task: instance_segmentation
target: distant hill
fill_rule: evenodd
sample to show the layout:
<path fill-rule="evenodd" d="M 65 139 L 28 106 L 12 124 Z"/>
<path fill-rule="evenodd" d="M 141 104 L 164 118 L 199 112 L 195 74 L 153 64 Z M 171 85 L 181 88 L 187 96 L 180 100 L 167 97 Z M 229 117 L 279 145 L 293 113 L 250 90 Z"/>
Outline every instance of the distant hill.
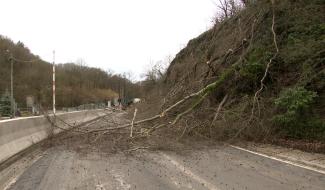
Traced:
<path fill-rule="evenodd" d="M 56 73 L 57 107 L 70 107 L 77 106 L 82 104 L 104 102 L 114 97 L 117 97 L 119 92 L 123 94 L 125 85 L 125 93 L 127 97 L 134 97 L 138 94 L 136 85 L 119 75 L 115 75 L 106 72 L 101 69 L 89 67 L 88 66 L 72 63 L 66 64 L 58 64 L 56 67 Z M 37 56 L 31 53 L 29 49 L 21 42 L 15 43 L 7 37 L 0 36 L 0 94 L 4 93 L 6 89 L 10 90 L 10 63 L 8 50 L 10 51 L 15 59 L 14 64 L 14 97 L 20 108 L 26 106 L 26 96 L 33 96 L 38 104 L 48 108 L 52 103 L 52 65 L 49 63 L 42 60 Z"/>

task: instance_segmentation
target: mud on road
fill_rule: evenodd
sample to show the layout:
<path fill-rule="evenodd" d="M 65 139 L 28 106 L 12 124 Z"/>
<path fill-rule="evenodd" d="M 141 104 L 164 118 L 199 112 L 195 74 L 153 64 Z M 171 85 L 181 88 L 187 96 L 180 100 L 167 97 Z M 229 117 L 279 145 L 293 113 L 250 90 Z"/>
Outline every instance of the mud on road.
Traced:
<path fill-rule="evenodd" d="M 99 189 L 119 189 L 123 190 L 130 189 L 212 189 L 216 190 L 225 189 L 325 189 L 325 175 L 320 173 L 291 165 L 256 155 L 227 146 L 198 139 L 185 138 L 180 140 L 174 130 L 164 130 L 154 133 L 149 137 L 142 134 L 129 139 L 130 128 L 125 129 L 103 134 L 105 132 L 93 133 L 81 133 L 73 130 L 65 132 L 54 138 L 43 143 L 41 147 L 24 157 L 25 161 L 20 160 L 11 166 L 8 171 L 16 171 L 15 173 L 11 172 L 11 176 L 7 178 L 7 189 L 16 190 L 28 189 L 32 190 L 37 189 Z M 112 110 L 107 116 L 82 127 L 79 130 L 86 131 L 114 127 L 131 122 L 126 118 L 126 113 Z"/>

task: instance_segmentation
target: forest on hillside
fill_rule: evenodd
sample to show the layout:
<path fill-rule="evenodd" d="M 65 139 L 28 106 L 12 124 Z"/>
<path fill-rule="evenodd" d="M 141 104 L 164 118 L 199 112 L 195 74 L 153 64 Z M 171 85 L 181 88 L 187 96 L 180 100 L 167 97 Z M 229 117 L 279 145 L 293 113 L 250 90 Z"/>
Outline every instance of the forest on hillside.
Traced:
<path fill-rule="evenodd" d="M 67 107 L 75 107 L 83 104 L 96 103 L 103 103 L 115 97 L 119 97 L 129 99 L 140 96 L 140 92 L 139 85 L 131 81 L 126 74 L 115 74 L 98 68 L 94 68 L 87 66 L 81 60 L 76 63 L 56 64 L 56 103 L 58 108 Z M 14 43 L 11 39 L 0 35 L 0 95 L 3 95 L 6 91 L 10 91 L 10 78 L 11 66 L 10 61 L 12 55 L 13 63 L 13 82 L 14 98 L 19 107 L 26 107 L 26 96 L 34 96 L 35 104 L 42 106 L 44 108 L 52 106 L 52 64 L 42 60 L 39 56 L 35 55 L 21 42 Z"/>

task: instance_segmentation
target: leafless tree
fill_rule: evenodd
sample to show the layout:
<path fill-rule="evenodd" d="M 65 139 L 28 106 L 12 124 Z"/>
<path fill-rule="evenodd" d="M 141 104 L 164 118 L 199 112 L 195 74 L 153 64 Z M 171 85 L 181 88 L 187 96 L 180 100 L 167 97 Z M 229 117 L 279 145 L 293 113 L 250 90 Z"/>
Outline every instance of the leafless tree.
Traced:
<path fill-rule="evenodd" d="M 245 4 L 247 4 L 248 0 L 219 0 L 215 3 L 219 11 L 217 13 L 214 19 L 214 22 L 217 23 L 229 18 L 237 13 L 242 9 Z"/>
<path fill-rule="evenodd" d="M 149 65 L 147 67 L 145 71 L 142 75 L 144 79 L 141 84 L 144 92 L 152 92 L 150 93 L 145 93 L 153 95 L 152 94 L 154 91 L 156 97 L 161 95 L 163 91 L 164 86 L 163 81 L 166 75 L 166 73 L 167 69 L 173 58 L 172 56 L 168 56 L 164 59 L 156 62 L 151 61 Z"/>
<path fill-rule="evenodd" d="M 229 15 L 229 4 L 228 0 L 219 0 L 219 4 L 218 2 L 217 7 L 221 10 L 224 17 L 224 18 L 228 18 L 229 17 L 228 13 Z"/>

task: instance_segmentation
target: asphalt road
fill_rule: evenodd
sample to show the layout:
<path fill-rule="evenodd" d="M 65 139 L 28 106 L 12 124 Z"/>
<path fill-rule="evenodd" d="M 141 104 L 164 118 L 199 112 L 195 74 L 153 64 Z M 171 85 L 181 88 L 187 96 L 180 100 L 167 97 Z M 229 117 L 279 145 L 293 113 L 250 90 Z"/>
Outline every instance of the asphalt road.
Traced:
<path fill-rule="evenodd" d="M 325 175 L 321 173 L 284 163 L 230 147 L 218 146 L 217 146 L 190 151 L 180 154 L 174 152 L 162 151 L 136 150 L 131 154 L 119 153 L 108 155 L 102 155 L 98 152 L 94 151 L 88 154 L 81 154 L 74 151 L 65 149 L 61 147 L 55 147 L 51 148 L 44 153 L 13 182 L 9 189 L 14 190 L 55 190 L 72 189 L 107 190 L 111 189 L 122 190 L 134 189 L 147 190 L 162 189 L 160 190 L 177 189 L 193 189 L 197 190 L 206 189 L 214 190 L 233 189 L 244 189 L 261 190 L 265 189 L 284 190 L 288 189 L 325 190 Z"/>

